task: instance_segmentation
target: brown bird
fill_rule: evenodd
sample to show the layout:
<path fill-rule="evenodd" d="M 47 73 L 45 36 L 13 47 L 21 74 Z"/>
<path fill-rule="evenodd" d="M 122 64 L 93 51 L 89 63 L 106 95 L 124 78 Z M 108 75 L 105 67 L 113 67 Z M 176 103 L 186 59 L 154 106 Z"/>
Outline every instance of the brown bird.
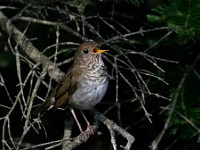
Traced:
<path fill-rule="evenodd" d="M 97 42 L 89 42 L 85 42 L 81 44 L 77 49 L 75 53 L 72 67 L 68 71 L 62 80 L 58 84 L 52 92 L 44 102 L 37 108 L 33 111 L 32 115 L 35 115 L 44 110 L 52 108 L 57 108 L 61 107 L 65 103 L 69 103 L 70 107 L 75 108 L 81 110 L 87 110 L 92 109 L 95 105 L 101 101 L 107 90 L 108 86 L 108 76 L 107 67 L 103 64 L 101 53 L 108 51 L 104 50 L 97 49 Z M 73 116 L 74 112 L 72 111 Z M 81 131 L 80 126 L 78 125 Z"/>

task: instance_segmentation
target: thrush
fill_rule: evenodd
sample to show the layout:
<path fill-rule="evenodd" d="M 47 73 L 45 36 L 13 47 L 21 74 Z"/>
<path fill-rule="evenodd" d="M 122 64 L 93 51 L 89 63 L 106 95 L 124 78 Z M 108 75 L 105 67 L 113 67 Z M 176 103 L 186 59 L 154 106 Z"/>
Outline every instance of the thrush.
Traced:
<path fill-rule="evenodd" d="M 108 75 L 107 68 L 102 60 L 102 54 L 108 50 L 102 50 L 97 48 L 97 43 L 93 41 L 88 41 L 90 42 L 85 42 L 79 45 L 75 52 L 73 63 L 64 77 L 58 84 L 52 92 L 42 104 L 37 108 L 33 111 L 32 116 L 47 109 L 52 108 L 60 108 L 63 104 L 68 103 L 71 108 L 75 108 L 81 110 L 87 110 L 91 109 L 102 100 L 107 90 L 108 86 Z M 73 110 L 71 109 L 73 115 Z M 78 125 L 81 131 L 80 126 Z M 77 122 L 76 118 L 75 119 Z"/>

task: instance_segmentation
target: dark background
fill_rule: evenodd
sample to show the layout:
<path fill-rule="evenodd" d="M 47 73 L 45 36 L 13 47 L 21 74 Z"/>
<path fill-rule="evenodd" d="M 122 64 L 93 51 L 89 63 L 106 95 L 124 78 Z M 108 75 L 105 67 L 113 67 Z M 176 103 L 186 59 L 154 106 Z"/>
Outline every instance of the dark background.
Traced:
<path fill-rule="evenodd" d="M 200 2 L 196 0 L 192 1 L 186 0 L 162 1 L 148 0 L 143 2 L 138 0 L 100 1 L 59 1 L 55 0 L 43 1 L 6 1 L 0 1 L 1 10 L 7 17 L 12 19 L 12 23 L 22 32 L 27 28 L 25 35 L 29 38 L 35 47 L 42 51 L 50 45 L 55 44 L 56 38 L 56 26 L 30 22 L 25 21 L 20 19 L 21 16 L 62 23 L 80 34 L 83 38 L 92 39 L 96 41 L 103 42 L 102 48 L 111 50 L 106 55 L 104 61 L 108 67 L 109 73 L 113 78 L 110 82 L 108 91 L 101 103 L 96 106 L 96 109 L 105 114 L 106 117 L 114 121 L 135 137 L 135 141 L 131 148 L 137 150 L 145 150 L 150 149 L 151 142 L 154 141 L 164 128 L 167 118 L 171 117 L 170 122 L 158 146 L 159 149 L 184 149 L 197 150 L 200 146 L 198 142 L 200 121 L 200 100 L 199 91 L 200 87 L 199 80 L 199 59 L 200 7 L 199 9 Z M 161 96 L 157 96 L 145 93 L 145 107 L 151 115 L 152 124 L 147 118 L 140 104 L 135 95 L 122 77 L 119 75 L 119 97 L 120 109 L 115 105 L 116 95 L 116 71 L 113 67 L 115 57 L 121 53 L 117 49 L 123 48 L 123 54 L 128 50 L 136 53 L 127 56 L 143 79 L 152 93 L 156 93 Z M 25 137 L 24 142 L 32 145 L 62 139 L 63 134 L 64 122 L 68 117 L 69 109 L 63 111 L 47 112 L 42 120 L 48 134 L 47 139 L 42 128 L 39 135 L 31 129 Z M 15 55 L 11 50 L 8 42 L 9 36 L 0 28 L 0 73 L 4 80 L 11 97 L 14 101 L 16 95 L 19 91 L 18 80 L 16 68 Z M 96 134 L 90 137 L 89 141 L 81 145 L 76 149 L 112 149 L 109 133 L 105 126 L 101 124 Z M 17 104 L 12 113 L 9 117 L 10 121 L 10 129 L 13 139 L 17 141 L 21 135 L 23 130 L 24 119 L 21 114 L 20 104 Z M 129 82 L 137 89 L 143 90 L 138 84 L 137 79 L 129 69 L 123 69 L 123 63 L 119 62 L 117 66 Z M 60 35 L 59 42 L 72 42 L 79 43 L 84 40 L 61 28 L 59 31 Z M 73 56 L 73 49 L 77 46 L 71 45 L 59 46 L 59 51 L 67 49 L 67 51 L 58 56 L 58 63 Z M 0 84 L 0 104 L 11 108 L 12 104 L 9 100 L 4 87 Z M 28 63 L 22 59 L 21 65 L 22 79 L 24 80 L 30 70 Z M 122 38 L 105 42 L 113 37 L 140 31 L 142 32 L 129 37 L 125 40 Z M 83 35 L 81 16 L 85 16 L 87 21 L 94 27 L 94 32 L 91 28 L 86 25 L 85 30 L 85 35 Z M 145 55 L 146 54 L 158 58 L 155 63 L 165 71 L 163 72 L 153 65 Z M 153 73 L 155 77 L 161 78 L 169 84 L 167 85 L 157 79 L 147 75 L 141 74 L 142 69 Z M 44 98 L 47 91 L 46 86 L 41 86 L 37 94 Z M 116 134 L 117 145 L 125 145 L 126 142 L 120 135 Z M 0 105 L 0 117 L 4 117 L 9 111 Z M 69 68 L 70 63 L 58 67 L 65 72 Z M 55 51 L 55 49 L 49 49 L 44 55 L 51 56 Z M 73 127 L 73 135 L 79 134 L 76 124 Z M 23 93 L 28 94 L 30 85 L 28 82 Z M 85 123 L 78 111 L 76 111 L 84 128 Z M 1 130 L 3 126 L 4 118 L 1 118 L 0 122 Z M 18 50 L 22 56 L 27 57 L 20 48 Z M 6 140 L 10 141 L 7 129 L 6 132 Z M 120 56 L 121 60 L 127 62 L 126 57 Z M 42 103 L 37 98 L 33 104 Z M 92 117 L 86 112 L 87 116 L 92 123 Z M 153 30 L 143 33 L 141 29 L 146 30 Z M 44 80 L 48 81 L 50 77 L 46 76 Z M 11 40 L 11 43 L 14 48 L 15 42 Z M 103 22 L 100 17 L 104 18 L 107 23 Z M 101 37 L 96 35 L 95 31 L 99 33 Z M 139 96 L 143 93 L 137 91 Z M 80 26 L 80 32 L 76 29 Z M 74 20 L 68 16 L 75 17 Z M 167 29 L 160 29 L 165 26 Z M 121 120 L 117 115 L 120 114 Z M 3 130 L 0 131 L 3 136 Z M 57 84 L 53 81 L 54 86 Z M 36 78 L 32 81 L 36 82 Z"/>

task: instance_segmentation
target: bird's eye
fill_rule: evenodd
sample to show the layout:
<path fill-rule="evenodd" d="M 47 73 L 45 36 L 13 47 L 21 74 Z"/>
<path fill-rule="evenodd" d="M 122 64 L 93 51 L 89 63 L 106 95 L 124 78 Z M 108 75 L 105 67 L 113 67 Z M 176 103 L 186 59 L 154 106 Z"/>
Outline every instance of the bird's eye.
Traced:
<path fill-rule="evenodd" d="M 89 52 L 88 49 L 83 49 L 83 53 L 86 54 Z"/>

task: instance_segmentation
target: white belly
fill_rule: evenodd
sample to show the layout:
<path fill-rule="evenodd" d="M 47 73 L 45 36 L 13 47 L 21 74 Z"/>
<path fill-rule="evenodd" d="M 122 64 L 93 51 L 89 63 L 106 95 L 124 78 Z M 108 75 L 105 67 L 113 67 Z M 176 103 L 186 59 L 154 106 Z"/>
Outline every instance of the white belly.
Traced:
<path fill-rule="evenodd" d="M 70 98 L 69 103 L 71 106 L 77 109 L 83 110 L 87 110 L 92 109 L 95 105 L 101 101 L 105 94 L 107 90 L 108 86 L 108 80 L 107 76 L 102 79 L 104 80 L 101 80 L 101 83 L 94 81 L 90 81 L 90 82 L 82 80 L 84 81 L 80 83 L 79 84 L 79 88 L 77 88 Z"/>

